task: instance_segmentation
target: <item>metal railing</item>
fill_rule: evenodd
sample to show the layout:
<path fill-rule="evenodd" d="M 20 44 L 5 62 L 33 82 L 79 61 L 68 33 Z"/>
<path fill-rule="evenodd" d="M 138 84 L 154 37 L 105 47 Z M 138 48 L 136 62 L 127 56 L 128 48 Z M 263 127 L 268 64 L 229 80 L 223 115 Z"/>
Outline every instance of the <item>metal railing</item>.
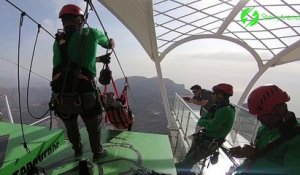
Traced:
<path fill-rule="evenodd" d="M 171 140 L 174 157 L 176 159 L 180 159 L 185 155 L 191 144 L 192 139 L 189 139 L 189 136 L 193 134 L 197 125 L 197 122 L 200 117 L 199 112 L 192 108 L 182 99 L 180 95 L 176 93 L 175 96 L 173 109 L 171 110 L 173 118 L 172 117 L 173 123 L 178 127 L 171 132 Z M 245 143 L 253 142 L 256 135 L 257 130 L 259 126 L 259 122 L 257 121 L 255 117 L 249 114 L 248 110 L 240 106 L 231 104 L 235 106 L 236 112 L 235 120 L 233 128 L 230 134 L 226 138 L 229 145 L 232 146 L 241 145 Z"/>
<path fill-rule="evenodd" d="M 258 128 L 260 125 L 259 121 L 252 115 L 248 112 L 248 109 L 242 107 L 237 105 L 234 105 L 236 110 L 235 121 L 233 126 L 233 130 L 240 135 L 250 142 L 254 142 Z"/>

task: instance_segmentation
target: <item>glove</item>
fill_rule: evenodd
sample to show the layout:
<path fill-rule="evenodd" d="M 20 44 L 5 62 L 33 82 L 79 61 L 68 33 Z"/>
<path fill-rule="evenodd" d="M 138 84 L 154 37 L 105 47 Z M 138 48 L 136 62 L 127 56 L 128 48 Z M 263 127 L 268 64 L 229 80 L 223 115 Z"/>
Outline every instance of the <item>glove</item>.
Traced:
<path fill-rule="evenodd" d="M 111 53 L 107 53 L 107 54 L 97 57 L 96 58 L 97 63 L 98 62 L 102 62 L 104 64 L 109 64 L 110 62 L 111 56 L 110 58 Z"/>
<path fill-rule="evenodd" d="M 115 43 L 113 39 L 111 38 L 110 38 L 107 44 L 107 46 L 101 46 L 107 49 L 113 49 L 115 47 Z"/>
<path fill-rule="evenodd" d="M 252 146 L 248 145 L 244 145 L 244 147 L 239 147 L 241 146 L 231 148 L 230 147 L 229 152 L 232 157 L 241 158 L 249 158 L 255 154 L 256 153 L 256 149 Z"/>
<path fill-rule="evenodd" d="M 113 49 L 115 47 L 115 43 L 113 39 L 111 37 L 108 42 L 108 46 L 107 49 Z"/>
<path fill-rule="evenodd" d="M 243 156 L 247 158 L 251 158 L 256 152 L 257 150 L 252 146 L 248 145 L 244 145 L 244 147 L 242 149 Z"/>
<path fill-rule="evenodd" d="M 242 149 L 241 146 L 237 146 L 239 147 L 234 147 L 229 149 L 229 153 L 232 157 L 241 158 L 243 157 L 242 153 Z"/>

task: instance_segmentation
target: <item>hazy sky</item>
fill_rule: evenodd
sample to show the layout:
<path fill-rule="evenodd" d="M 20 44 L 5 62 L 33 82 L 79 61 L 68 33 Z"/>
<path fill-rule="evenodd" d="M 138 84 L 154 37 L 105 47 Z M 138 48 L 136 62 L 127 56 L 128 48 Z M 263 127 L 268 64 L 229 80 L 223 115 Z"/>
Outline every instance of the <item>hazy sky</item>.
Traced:
<path fill-rule="evenodd" d="M 210 89 L 213 85 L 223 82 L 231 83 L 234 87 L 235 94 L 232 99 L 233 102 L 237 102 L 243 90 L 258 70 L 254 58 L 245 50 L 239 46 L 226 41 L 204 39 L 187 43 L 178 47 L 167 55 L 161 64 L 164 77 L 169 78 L 180 84 L 184 84 L 188 88 L 194 84 L 199 84 L 204 88 Z M 115 39 L 116 46 L 115 50 L 120 61 L 126 76 L 140 76 L 151 77 L 156 76 L 155 65 L 132 34 L 107 10 L 97 1 L 93 1 L 102 22 L 109 36 Z M 46 1 L 30 0 L 23 1 L 19 0 L 10 0 L 38 22 L 51 33 L 54 35 L 57 29 L 62 27 L 57 15 L 64 4 L 73 3 L 78 5 L 84 9 L 84 0 L 50 0 Z M 300 62 L 283 65 L 272 68 L 265 73 L 254 86 L 256 87 L 262 84 L 272 83 L 278 85 L 287 91 L 291 95 L 290 108 L 300 117 L 299 101 L 300 95 L 298 88 L 300 87 Z M 4 58 L 16 63 L 17 61 L 17 47 L 20 13 L 19 11 L 4 0 L 0 2 L 0 19 L 1 23 L 0 34 L 0 57 Z M 35 54 L 33 66 L 33 71 L 49 79 L 51 74 L 52 64 L 52 46 L 54 39 L 41 29 Z M 29 68 L 30 61 L 37 30 L 37 25 L 25 16 L 22 27 L 20 62 L 22 66 Z M 16 79 L 17 75 L 17 71 L 16 66 L 0 59 L 1 66 L 0 71 L 0 77 L 7 77 Z M 114 57 L 112 59 L 111 67 L 115 79 L 122 77 L 119 67 Z M 96 19 L 94 12 L 90 11 L 88 23 L 91 27 L 96 27 L 102 30 L 100 24 Z M 28 73 L 25 71 L 21 71 L 22 79 L 27 79 Z M 31 77 L 36 80 L 47 81 L 34 75 Z M 105 50 L 101 48 L 98 51 L 98 55 L 104 54 Z M 98 73 L 101 68 L 98 64 Z"/>

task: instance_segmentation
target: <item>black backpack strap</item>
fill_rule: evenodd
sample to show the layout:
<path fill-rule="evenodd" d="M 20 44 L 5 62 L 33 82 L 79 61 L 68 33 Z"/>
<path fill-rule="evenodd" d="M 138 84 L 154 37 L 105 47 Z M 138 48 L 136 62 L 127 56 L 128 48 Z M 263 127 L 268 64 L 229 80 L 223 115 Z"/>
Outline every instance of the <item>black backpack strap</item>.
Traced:
<path fill-rule="evenodd" d="M 75 68 L 75 70 L 73 74 L 74 79 L 73 80 L 72 88 L 71 93 L 74 94 L 76 93 L 78 85 L 78 79 L 80 72 L 81 74 L 82 65 L 83 57 L 82 59 L 83 53 L 82 54 L 83 51 L 82 44 L 84 37 L 83 35 L 80 35 L 79 44 L 79 50 L 80 58 L 78 63 L 71 62 L 67 51 L 68 41 L 69 43 L 70 34 L 69 34 L 59 31 L 56 35 L 56 40 L 61 54 L 62 60 L 62 61 L 56 70 L 57 71 L 52 71 L 57 73 L 62 71 L 62 69 L 64 69 L 68 70 L 72 67 L 73 68 Z M 70 71 L 66 71 L 63 78 L 63 86 L 62 84 L 61 94 L 63 94 L 65 90 L 66 82 L 69 72 Z M 88 71 L 84 71 L 85 75 L 86 73 L 89 79 L 91 77 L 89 73 L 86 72 Z"/>
<path fill-rule="evenodd" d="M 70 92 L 74 93 L 76 92 L 78 85 L 78 79 L 79 75 L 81 72 L 83 56 L 83 50 L 82 43 L 84 38 L 82 34 L 78 37 L 80 37 L 79 40 L 79 55 L 80 59 L 79 57 L 79 62 L 76 67 L 74 74 L 74 78 L 73 82 L 72 91 Z"/>
<path fill-rule="evenodd" d="M 67 50 L 67 46 L 69 41 L 69 36 L 65 33 L 61 31 L 58 31 L 57 35 L 56 33 L 56 40 L 61 54 L 62 62 L 59 66 L 62 67 L 66 67 L 66 70 L 69 70 L 71 62 L 68 56 Z M 66 82 L 68 74 L 68 71 L 66 71 L 66 72 L 63 79 L 63 83 L 61 91 L 61 94 L 63 94 L 65 90 Z"/>
<path fill-rule="evenodd" d="M 62 63 L 59 63 L 63 66 L 66 66 L 69 60 L 67 52 L 67 46 L 69 41 L 69 37 L 66 33 L 61 30 L 60 29 L 57 33 L 56 32 L 55 39 L 58 45 L 62 58 Z"/>

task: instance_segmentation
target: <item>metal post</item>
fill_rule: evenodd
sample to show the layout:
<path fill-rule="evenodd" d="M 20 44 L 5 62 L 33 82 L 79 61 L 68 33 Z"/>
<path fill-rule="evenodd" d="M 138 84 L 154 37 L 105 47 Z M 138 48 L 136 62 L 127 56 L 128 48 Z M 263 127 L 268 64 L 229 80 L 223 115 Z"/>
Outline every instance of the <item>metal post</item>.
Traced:
<path fill-rule="evenodd" d="M 3 96 L 4 98 L 7 111 L 8 116 L 8 120 L 12 123 L 14 123 L 14 121 L 11 113 L 10 106 L 8 100 L 7 95 L 4 95 L 0 94 L 0 96 Z"/>
<path fill-rule="evenodd" d="M 165 85 L 162 74 L 160 63 L 159 61 L 154 61 L 155 63 L 157 74 L 159 81 L 159 83 L 161 94 L 162 97 L 165 110 L 166 116 L 168 123 L 168 129 L 172 128 L 171 115 L 169 102 L 167 97 L 166 88 L 165 90 Z"/>

